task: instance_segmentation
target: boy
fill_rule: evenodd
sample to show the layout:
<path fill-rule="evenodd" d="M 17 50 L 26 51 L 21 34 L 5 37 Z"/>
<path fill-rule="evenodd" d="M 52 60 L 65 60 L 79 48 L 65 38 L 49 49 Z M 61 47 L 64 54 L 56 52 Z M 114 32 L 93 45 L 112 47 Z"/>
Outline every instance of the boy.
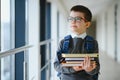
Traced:
<path fill-rule="evenodd" d="M 86 33 L 87 28 L 90 26 L 92 17 L 92 14 L 88 8 L 84 6 L 80 5 L 76 5 L 71 8 L 70 16 L 69 16 L 68 20 L 70 27 L 70 28 L 72 32 L 69 47 L 68 53 L 85 53 L 87 52 L 84 46 L 85 44 L 85 40 L 88 35 Z M 100 66 L 99 61 L 99 59 L 97 58 L 95 63 L 92 63 L 89 56 L 86 56 L 82 64 L 82 66 L 74 66 L 68 67 L 62 66 L 60 62 L 62 58 L 60 59 L 58 55 L 58 53 L 57 54 L 57 58 L 54 63 L 54 67 L 57 72 L 60 73 L 59 78 L 60 76 L 60 80 L 96 80 L 93 78 L 93 74 L 94 75 L 99 73 Z M 91 43 L 93 42 L 94 48 L 91 53 L 98 53 L 98 46 L 97 41 L 93 39 Z M 58 51 L 56 52 L 61 52 L 62 53 L 63 44 L 65 39 L 63 39 L 63 41 L 62 39 L 58 48 Z"/>

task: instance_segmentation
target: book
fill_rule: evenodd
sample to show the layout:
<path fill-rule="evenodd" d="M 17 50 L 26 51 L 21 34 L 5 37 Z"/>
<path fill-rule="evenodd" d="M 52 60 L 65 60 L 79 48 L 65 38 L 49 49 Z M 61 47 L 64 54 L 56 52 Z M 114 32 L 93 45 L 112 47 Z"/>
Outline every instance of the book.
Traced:
<path fill-rule="evenodd" d="M 77 66 L 82 66 L 82 64 L 78 63 L 61 63 L 62 66 L 65 67 Z"/>
<path fill-rule="evenodd" d="M 65 61 L 70 61 L 68 60 L 72 61 L 70 60 L 75 61 L 82 61 L 86 58 L 82 57 L 67 57 L 66 56 Z M 94 58 L 89 58 L 92 60 L 94 60 Z"/>
<path fill-rule="evenodd" d="M 76 58 L 74 57 L 87 57 L 85 56 L 94 57 L 98 57 L 100 55 L 97 53 L 88 53 L 90 54 L 82 53 L 76 53 L 78 54 L 74 53 L 70 54 L 72 53 L 62 53 L 62 57 L 70 57 L 68 58 L 72 57 Z"/>
<path fill-rule="evenodd" d="M 73 61 L 75 62 L 71 61 L 68 61 L 60 64 L 64 67 L 65 67 L 78 66 L 82 66 L 82 61 Z M 92 63 L 95 63 L 95 61 L 92 61 Z"/>
<path fill-rule="evenodd" d="M 87 53 L 89 54 L 85 53 L 78 53 L 80 54 L 76 53 L 62 53 L 62 58 L 63 56 L 64 60 L 65 61 L 61 62 L 62 67 L 63 66 L 69 67 L 72 66 L 82 66 L 82 64 L 84 60 L 85 57 L 88 56 L 90 57 L 91 61 L 91 63 L 95 63 L 96 62 L 94 58 L 97 58 L 99 56 L 98 53 Z"/>
<path fill-rule="evenodd" d="M 82 61 L 67 61 L 63 63 L 75 63 L 79 64 L 80 62 L 80 64 L 84 62 Z M 91 61 L 91 63 L 95 63 L 95 61 Z"/>

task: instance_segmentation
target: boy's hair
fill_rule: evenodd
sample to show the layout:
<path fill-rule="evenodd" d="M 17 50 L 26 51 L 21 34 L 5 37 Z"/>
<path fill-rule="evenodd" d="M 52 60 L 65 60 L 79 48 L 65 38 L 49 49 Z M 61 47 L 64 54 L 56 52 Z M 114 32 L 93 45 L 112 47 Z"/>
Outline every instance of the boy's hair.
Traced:
<path fill-rule="evenodd" d="M 87 21 L 91 21 L 92 17 L 92 13 L 91 12 L 87 7 L 80 5 L 75 5 L 77 6 L 73 6 L 70 11 L 74 11 L 81 12 L 83 13 L 86 20 Z"/>

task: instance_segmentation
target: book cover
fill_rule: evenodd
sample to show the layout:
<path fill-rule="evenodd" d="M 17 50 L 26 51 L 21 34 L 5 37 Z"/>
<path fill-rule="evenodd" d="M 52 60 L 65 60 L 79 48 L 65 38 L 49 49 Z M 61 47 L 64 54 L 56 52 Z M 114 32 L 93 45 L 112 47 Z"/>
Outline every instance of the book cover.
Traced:
<path fill-rule="evenodd" d="M 72 60 L 73 61 L 82 61 L 86 58 L 82 57 L 66 57 L 65 60 L 66 61 Z M 92 60 L 94 60 L 94 58 L 89 58 Z"/>
<path fill-rule="evenodd" d="M 65 67 L 78 66 L 82 66 L 83 61 L 67 61 L 63 63 L 60 64 Z M 90 61 L 93 63 L 95 63 L 95 61 Z"/>
<path fill-rule="evenodd" d="M 89 54 L 85 53 L 76 53 L 78 54 L 74 53 L 70 54 L 72 53 L 62 53 L 62 57 L 70 57 L 68 58 L 73 57 L 87 57 L 85 56 L 94 57 L 98 57 L 100 55 L 97 53 L 93 53 Z"/>
<path fill-rule="evenodd" d="M 82 64 L 78 63 L 61 63 L 62 66 L 65 67 L 77 66 L 82 66 Z"/>

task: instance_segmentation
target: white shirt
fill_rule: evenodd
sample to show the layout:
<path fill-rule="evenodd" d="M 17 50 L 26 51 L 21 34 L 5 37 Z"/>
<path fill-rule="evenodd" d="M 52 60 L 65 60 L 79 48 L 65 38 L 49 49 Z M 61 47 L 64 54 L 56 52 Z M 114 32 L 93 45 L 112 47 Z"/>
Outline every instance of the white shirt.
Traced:
<path fill-rule="evenodd" d="M 72 38 L 76 38 L 75 37 L 84 39 L 87 35 L 86 32 L 85 33 L 78 35 L 73 33 L 71 34 Z"/>

